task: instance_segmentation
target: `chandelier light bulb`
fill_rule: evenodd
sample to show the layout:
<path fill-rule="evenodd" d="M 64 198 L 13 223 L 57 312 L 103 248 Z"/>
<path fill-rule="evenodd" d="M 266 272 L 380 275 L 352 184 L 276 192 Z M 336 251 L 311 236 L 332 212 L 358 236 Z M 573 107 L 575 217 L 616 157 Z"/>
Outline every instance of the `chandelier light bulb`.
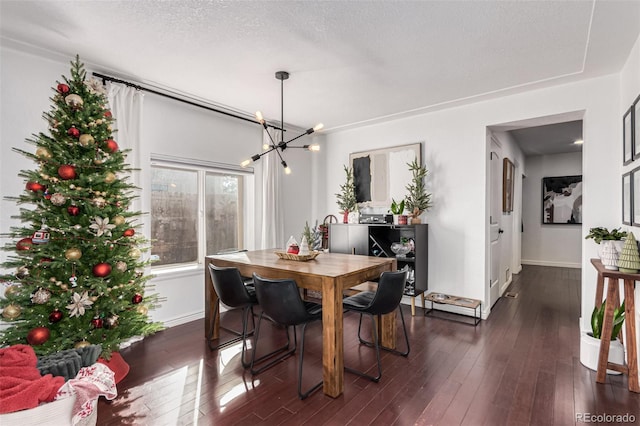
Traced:
<path fill-rule="evenodd" d="M 288 175 L 292 173 L 292 170 L 287 166 L 288 167 L 285 167 L 284 171 L 286 172 L 284 173 Z"/>
<path fill-rule="evenodd" d="M 251 159 L 246 159 L 240 163 L 240 166 L 244 168 L 248 166 L 251 162 Z"/>
<path fill-rule="evenodd" d="M 256 111 L 256 118 L 262 125 L 265 121 L 261 111 Z"/>
<path fill-rule="evenodd" d="M 313 127 L 314 132 L 317 131 L 321 130 L 324 126 L 323 123 L 318 123 L 317 125 Z"/>
<path fill-rule="evenodd" d="M 263 146 L 263 150 L 265 150 L 265 151 L 269 149 L 270 147 L 271 146 L 267 143 L 264 143 Z"/>
<path fill-rule="evenodd" d="M 307 149 L 310 151 L 316 152 L 320 151 L 320 146 L 317 144 L 311 144 L 313 145 L 309 145 Z"/>

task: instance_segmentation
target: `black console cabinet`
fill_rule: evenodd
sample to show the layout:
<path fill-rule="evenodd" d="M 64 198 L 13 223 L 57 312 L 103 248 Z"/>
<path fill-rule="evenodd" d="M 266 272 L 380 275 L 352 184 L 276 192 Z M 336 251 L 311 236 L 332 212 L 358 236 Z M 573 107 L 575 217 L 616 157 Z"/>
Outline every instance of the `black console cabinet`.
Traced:
<path fill-rule="evenodd" d="M 329 232 L 329 248 L 330 252 L 386 257 L 394 257 L 391 247 L 392 243 L 399 242 L 404 238 L 408 240 L 413 239 L 415 250 L 406 256 L 400 256 L 396 257 L 398 268 L 401 269 L 406 266 L 413 271 L 415 281 L 413 288 L 408 284 L 405 294 L 414 297 L 421 294 L 424 298 L 424 293 L 428 288 L 428 224 L 406 225 L 378 224 L 331 224 Z"/>

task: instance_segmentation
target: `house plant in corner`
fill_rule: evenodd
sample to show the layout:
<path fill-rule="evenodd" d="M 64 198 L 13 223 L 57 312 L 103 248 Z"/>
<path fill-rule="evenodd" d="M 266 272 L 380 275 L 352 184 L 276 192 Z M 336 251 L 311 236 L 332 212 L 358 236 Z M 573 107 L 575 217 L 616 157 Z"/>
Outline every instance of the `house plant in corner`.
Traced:
<path fill-rule="evenodd" d="M 349 212 L 357 212 L 357 205 L 355 193 L 355 187 L 353 171 L 351 167 L 344 166 L 344 169 L 346 177 L 345 183 L 340 185 L 340 192 L 335 194 L 337 199 L 337 203 L 341 213 L 343 213 L 343 223 L 349 223 Z"/>
<path fill-rule="evenodd" d="M 417 224 L 421 223 L 420 215 L 431 207 L 431 193 L 426 192 L 425 185 L 425 179 L 428 172 L 424 165 L 419 165 L 417 159 L 414 158 L 413 162 L 407 164 L 412 174 L 412 180 L 406 187 L 408 194 L 405 199 L 405 208 L 409 211 L 412 218 L 411 223 L 413 224 Z"/>
<path fill-rule="evenodd" d="M 592 333 L 581 333 L 580 348 L 580 361 L 583 365 L 592 370 L 597 371 L 603 322 L 606 303 L 606 298 L 600 306 L 594 308 L 591 318 Z M 624 364 L 624 347 L 617 337 L 622 327 L 625 317 L 625 308 L 624 302 L 614 310 L 613 319 L 613 327 L 610 344 L 608 361 L 613 363 L 620 364 Z M 619 374 L 621 373 L 611 370 L 607 370 L 607 374 Z"/>

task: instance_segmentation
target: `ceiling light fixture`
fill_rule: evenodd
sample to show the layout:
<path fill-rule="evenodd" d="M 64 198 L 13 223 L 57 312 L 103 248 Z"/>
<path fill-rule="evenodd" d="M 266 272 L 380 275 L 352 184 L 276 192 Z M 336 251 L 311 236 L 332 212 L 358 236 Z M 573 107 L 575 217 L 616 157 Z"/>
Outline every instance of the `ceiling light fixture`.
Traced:
<path fill-rule="evenodd" d="M 577 140 L 576 140 L 572 143 L 574 144 L 578 144 L 576 145 L 583 144 L 583 140 L 581 139 Z"/>
<path fill-rule="evenodd" d="M 290 143 L 302 137 L 313 133 L 323 128 L 323 123 L 318 124 L 312 128 L 308 129 L 301 134 L 287 141 L 284 141 L 283 99 L 283 88 L 284 80 L 289 79 L 289 73 L 285 71 L 279 71 L 275 73 L 275 78 L 281 81 L 281 121 L 280 123 L 281 137 L 279 142 L 274 141 L 267 128 L 268 126 L 261 112 L 257 110 L 256 115 L 257 120 L 261 123 L 270 139 L 271 144 L 265 143 L 263 146 L 264 152 L 253 155 L 250 159 L 244 160 L 240 165 L 245 168 L 252 162 L 256 162 L 263 156 L 273 151 L 275 151 L 279 157 L 286 174 L 290 174 L 291 170 L 282 156 L 282 152 L 287 148 L 300 148 L 307 149 L 314 152 L 320 150 L 320 146 L 316 144 L 299 146 L 289 146 Z"/>

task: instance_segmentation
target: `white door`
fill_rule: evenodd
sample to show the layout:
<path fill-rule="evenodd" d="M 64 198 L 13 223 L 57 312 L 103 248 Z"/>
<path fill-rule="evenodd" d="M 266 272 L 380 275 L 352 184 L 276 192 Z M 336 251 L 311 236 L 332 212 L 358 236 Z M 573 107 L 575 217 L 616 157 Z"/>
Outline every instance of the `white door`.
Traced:
<path fill-rule="evenodd" d="M 491 198 L 490 231 L 490 254 L 489 307 L 493 306 L 500 296 L 500 281 L 501 241 L 501 235 L 504 231 L 501 229 L 502 203 L 502 161 L 501 148 L 492 137 L 491 139 L 490 162 L 490 194 Z"/>

